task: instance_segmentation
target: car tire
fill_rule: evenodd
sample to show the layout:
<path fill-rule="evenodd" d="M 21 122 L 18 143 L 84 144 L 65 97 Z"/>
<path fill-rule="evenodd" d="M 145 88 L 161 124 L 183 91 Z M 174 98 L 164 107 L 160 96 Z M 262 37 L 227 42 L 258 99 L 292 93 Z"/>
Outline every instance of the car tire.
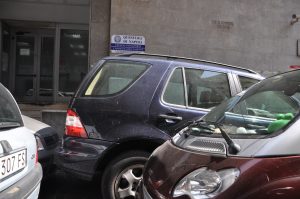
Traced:
<path fill-rule="evenodd" d="M 120 155 L 109 163 L 106 167 L 102 176 L 101 181 L 101 190 L 103 199 L 134 199 L 139 179 L 141 179 L 144 166 L 147 160 L 151 153 L 144 151 L 129 151 Z"/>

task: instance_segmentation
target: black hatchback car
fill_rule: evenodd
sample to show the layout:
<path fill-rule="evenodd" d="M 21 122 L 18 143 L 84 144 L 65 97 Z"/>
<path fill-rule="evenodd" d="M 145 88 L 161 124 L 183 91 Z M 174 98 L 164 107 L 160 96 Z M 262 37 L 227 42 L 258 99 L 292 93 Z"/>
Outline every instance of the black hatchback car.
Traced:
<path fill-rule="evenodd" d="M 102 198 L 109 199 L 134 198 L 138 181 L 141 180 L 144 164 L 152 151 L 172 136 L 173 129 L 182 122 L 203 116 L 220 103 L 263 79 L 261 75 L 247 69 L 207 61 L 169 56 L 146 54 L 129 54 L 120 56 L 104 58 L 97 63 L 85 78 L 70 103 L 67 113 L 65 133 L 62 145 L 57 152 L 57 165 L 71 174 L 90 180 L 98 174 L 102 174 L 99 180 L 99 187 L 101 184 Z"/>

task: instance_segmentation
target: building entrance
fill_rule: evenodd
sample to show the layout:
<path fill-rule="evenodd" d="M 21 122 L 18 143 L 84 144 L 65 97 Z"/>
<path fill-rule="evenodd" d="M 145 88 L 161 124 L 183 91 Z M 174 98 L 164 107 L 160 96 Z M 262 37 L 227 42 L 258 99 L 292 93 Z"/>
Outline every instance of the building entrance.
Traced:
<path fill-rule="evenodd" d="M 53 83 L 54 59 L 54 54 L 55 30 L 41 30 L 15 29 L 13 32 L 15 35 L 13 42 L 15 53 L 14 51 L 15 59 L 15 68 L 14 94 L 18 102 L 33 103 L 43 103 L 52 102 L 54 94 Z"/>

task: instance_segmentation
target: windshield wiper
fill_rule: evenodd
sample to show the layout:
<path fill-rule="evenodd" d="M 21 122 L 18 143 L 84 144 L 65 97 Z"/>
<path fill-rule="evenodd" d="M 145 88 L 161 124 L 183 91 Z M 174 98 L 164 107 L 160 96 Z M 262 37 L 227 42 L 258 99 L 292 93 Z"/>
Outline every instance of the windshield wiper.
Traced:
<path fill-rule="evenodd" d="M 194 121 L 190 124 L 188 126 L 188 130 L 187 130 L 183 133 L 185 137 L 185 138 L 189 137 L 190 134 L 194 132 L 202 133 L 204 132 L 200 130 L 208 130 L 204 133 L 208 133 L 212 134 L 214 131 L 215 130 L 207 125 L 201 123 L 204 121 L 200 120 L 196 120 Z M 199 127 L 201 128 L 196 128 Z M 208 131 L 210 132 L 207 132 Z"/>
<path fill-rule="evenodd" d="M 227 133 L 221 128 L 221 124 L 220 124 L 216 122 L 207 121 L 207 123 L 211 123 L 217 128 L 220 130 L 222 136 L 225 140 L 228 145 L 228 149 L 230 154 L 237 154 L 241 149 L 240 145 L 239 145 L 233 141 Z"/>
<path fill-rule="evenodd" d="M 8 128 L 12 128 L 21 126 L 21 124 L 17 122 L 0 122 L 0 129 Z"/>

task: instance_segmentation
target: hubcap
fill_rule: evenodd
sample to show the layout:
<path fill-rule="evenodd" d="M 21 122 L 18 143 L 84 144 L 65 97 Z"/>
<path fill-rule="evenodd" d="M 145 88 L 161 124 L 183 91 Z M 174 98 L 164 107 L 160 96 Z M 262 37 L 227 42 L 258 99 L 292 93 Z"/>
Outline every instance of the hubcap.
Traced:
<path fill-rule="evenodd" d="M 142 178 L 142 176 L 144 165 L 140 164 L 136 164 L 126 168 L 119 174 L 116 180 L 114 188 L 115 194 L 117 199 L 135 199 L 135 195 L 137 190 L 137 186 L 139 182 Z"/>

